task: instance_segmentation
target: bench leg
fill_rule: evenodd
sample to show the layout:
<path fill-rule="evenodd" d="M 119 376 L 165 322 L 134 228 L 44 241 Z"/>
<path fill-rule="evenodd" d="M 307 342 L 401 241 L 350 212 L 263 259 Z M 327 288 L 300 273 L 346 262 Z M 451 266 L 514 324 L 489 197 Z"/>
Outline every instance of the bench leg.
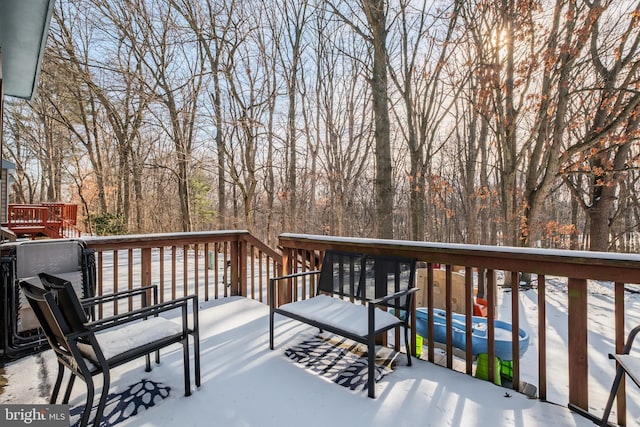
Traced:
<path fill-rule="evenodd" d="M 195 381 L 196 387 L 200 387 L 201 385 L 200 357 L 199 334 L 197 331 L 193 333 L 194 347 L 194 351 L 195 377 Z"/>
<path fill-rule="evenodd" d="M 190 379 L 190 366 L 189 362 L 188 335 L 186 335 L 183 341 L 183 354 L 184 378 L 185 392 L 185 396 L 191 396 Z"/>
<path fill-rule="evenodd" d="M 375 398 L 375 336 L 371 333 L 368 338 L 368 377 L 367 381 L 368 393 L 368 397 Z"/>
<path fill-rule="evenodd" d="M 272 308 L 270 306 L 269 329 L 269 346 L 270 350 L 274 350 L 274 312 Z"/>
<path fill-rule="evenodd" d="M 411 353 L 412 355 L 411 346 L 411 342 L 409 338 L 408 329 L 410 329 L 406 326 L 404 326 L 405 344 L 408 361 L 408 366 L 412 366 L 412 362 Z"/>

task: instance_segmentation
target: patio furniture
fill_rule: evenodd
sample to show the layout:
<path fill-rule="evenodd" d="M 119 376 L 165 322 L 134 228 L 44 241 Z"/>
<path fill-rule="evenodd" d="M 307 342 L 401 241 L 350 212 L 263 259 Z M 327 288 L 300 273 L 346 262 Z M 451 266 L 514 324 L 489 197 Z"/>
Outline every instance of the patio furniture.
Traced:
<path fill-rule="evenodd" d="M 38 282 L 38 273 L 45 271 L 70 281 L 79 298 L 87 298 L 95 295 L 96 279 L 95 250 L 87 248 L 83 241 L 75 239 L 69 240 L 53 240 L 31 241 L 2 245 L 1 271 L 2 275 L 0 295 L 0 303 L 2 307 L 2 314 L 0 320 L 0 332 L 4 356 L 16 358 L 38 351 L 47 346 L 46 337 L 38 331 L 39 324 L 30 307 L 26 302 L 18 284 L 21 280 L 30 280 Z"/>
<path fill-rule="evenodd" d="M 403 313 L 412 313 L 412 298 L 414 294 L 415 260 L 407 258 L 334 251 L 325 251 L 321 270 L 298 273 L 270 279 L 270 349 L 274 349 L 274 314 L 279 314 L 308 324 L 366 345 L 368 360 L 368 375 L 367 384 L 369 397 L 375 398 L 375 351 L 376 337 L 382 333 L 399 326 L 403 326 L 408 363 L 411 367 L 411 355 L 408 331 L 411 315 L 399 315 Z M 276 307 L 276 282 L 319 274 L 317 294 L 309 299 L 295 301 Z M 392 308 L 399 316 L 389 313 L 386 308 Z"/>
<path fill-rule="evenodd" d="M 193 337 L 196 386 L 200 386 L 198 311 L 196 295 L 185 297 L 159 304 L 147 305 L 150 294 L 157 296 L 157 287 L 151 286 L 88 299 L 81 303 L 68 280 L 41 273 L 40 278 L 45 289 L 24 280 L 20 285 L 39 322 L 58 360 L 58 372 L 50 401 L 51 405 L 56 402 L 66 367 L 71 373 L 62 402 L 67 404 L 76 376 L 83 380 L 87 387 L 87 399 L 79 426 L 87 426 L 94 401 L 95 387 L 92 377 L 100 374 L 104 380 L 93 423 L 96 427 L 102 418 L 110 385 L 110 369 L 143 356 L 146 356 L 146 370 L 151 371 L 150 353 L 156 352 L 156 363 L 159 363 L 159 350 L 175 343 L 181 343 L 183 348 L 184 383 L 186 397 L 191 395 L 188 335 Z M 136 296 L 142 299 L 143 308 L 88 323 L 84 307 Z M 181 314 L 181 322 L 174 322 L 158 315 L 177 309 Z M 192 306 L 192 317 L 190 326 L 188 317 L 189 301 Z"/>
<path fill-rule="evenodd" d="M 619 388 L 623 375 L 627 374 L 640 389 L 640 356 L 636 355 L 630 355 L 634 339 L 640 331 L 640 326 L 636 326 L 630 333 L 621 354 L 610 354 L 608 358 L 616 360 L 617 364 L 616 374 L 600 425 L 603 426 L 608 426 L 608 420 L 612 409 L 613 403 Z"/>

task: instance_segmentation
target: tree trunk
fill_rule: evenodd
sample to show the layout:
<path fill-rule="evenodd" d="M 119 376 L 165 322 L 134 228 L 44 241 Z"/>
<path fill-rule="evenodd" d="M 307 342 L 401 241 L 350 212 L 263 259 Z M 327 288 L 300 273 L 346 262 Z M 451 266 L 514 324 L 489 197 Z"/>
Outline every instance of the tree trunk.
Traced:
<path fill-rule="evenodd" d="M 374 133 L 375 141 L 376 177 L 375 181 L 376 209 L 376 237 L 381 238 L 393 238 L 393 198 L 392 167 L 390 141 L 390 126 L 387 87 L 387 53 L 386 40 L 387 34 L 386 21 L 385 0 L 363 0 L 363 7 L 372 33 L 373 55 L 373 67 L 371 81 L 375 127 Z"/>

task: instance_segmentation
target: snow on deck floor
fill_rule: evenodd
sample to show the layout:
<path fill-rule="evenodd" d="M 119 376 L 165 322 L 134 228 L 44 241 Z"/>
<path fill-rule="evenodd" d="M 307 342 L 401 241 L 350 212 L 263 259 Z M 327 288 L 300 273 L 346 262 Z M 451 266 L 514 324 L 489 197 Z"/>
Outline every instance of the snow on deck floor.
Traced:
<path fill-rule="evenodd" d="M 123 422 L 118 426 L 254 426 L 258 427 L 317 426 L 479 426 L 594 426 L 591 422 L 571 412 L 565 407 L 539 401 L 498 386 L 415 359 L 412 367 L 400 366 L 377 383 L 377 399 L 366 398 L 366 391 L 355 393 L 312 374 L 299 367 L 283 354 L 286 348 L 313 335 L 316 329 L 282 317 L 276 316 L 275 351 L 268 350 L 268 306 L 251 300 L 234 297 L 202 303 L 200 315 L 202 386 L 189 397 L 184 396 L 181 346 L 176 345 L 162 351 L 161 366 L 155 366 L 151 373 L 145 373 L 143 358 L 120 367 L 113 371 L 111 391 L 118 391 L 145 378 L 172 387 L 170 396 L 155 406 Z M 8 386 L 0 397 L 0 403 L 46 403 L 56 375 L 56 362 L 52 352 L 48 351 L 6 365 Z M 71 407 L 81 404 L 86 396 L 84 384 L 77 380 L 70 403 Z"/>

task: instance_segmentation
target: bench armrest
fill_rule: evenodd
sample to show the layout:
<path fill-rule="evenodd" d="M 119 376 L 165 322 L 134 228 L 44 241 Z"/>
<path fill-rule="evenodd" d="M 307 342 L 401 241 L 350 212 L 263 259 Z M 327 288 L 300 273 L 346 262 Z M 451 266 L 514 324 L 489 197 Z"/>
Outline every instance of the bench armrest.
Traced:
<path fill-rule="evenodd" d="M 272 278 L 270 279 L 269 284 L 269 293 L 270 297 L 269 301 L 269 305 L 273 307 L 273 298 L 275 294 L 275 283 L 281 280 L 294 278 L 306 276 L 314 274 L 320 274 L 320 270 L 313 270 L 309 271 L 301 272 L 297 273 L 293 273 L 288 275 Z"/>
<path fill-rule="evenodd" d="M 419 291 L 419 288 L 412 288 L 405 290 L 396 292 L 392 294 L 369 301 L 370 304 L 378 305 L 395 299 L 398 299 L 404 296 L 415 293 L 415 292 Z"/>
<path fill-rule="evenodd" d="M 293 273 L 288 275 L 272 278 L 271 277 L 270 281 L 276 281 L 286 279 L 299 277 L 314 274 L 319 274 L 321 270 L 311 270 L 313 271 L 308 271 L 296 273 Z"/>

